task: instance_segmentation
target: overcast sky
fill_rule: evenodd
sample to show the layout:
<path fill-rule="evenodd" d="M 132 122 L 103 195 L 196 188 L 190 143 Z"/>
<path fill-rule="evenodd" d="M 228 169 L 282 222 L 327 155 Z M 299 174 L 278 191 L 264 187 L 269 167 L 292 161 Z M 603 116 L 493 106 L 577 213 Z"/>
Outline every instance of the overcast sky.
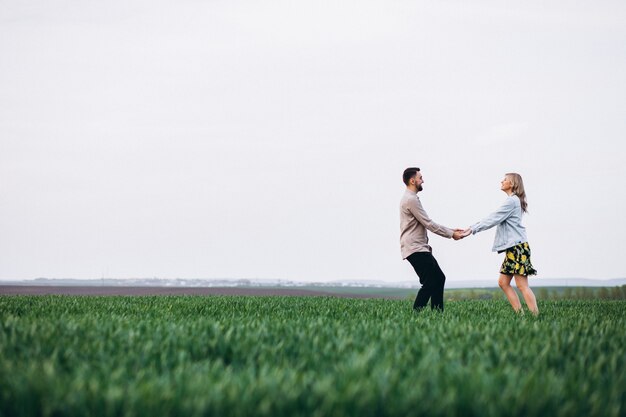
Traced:
<path fill-rule="evenodd" d="M 626 11 L 625 1 L 378 1 L 275 1 L 1 0 L 0 5 L 0 279 L 65 278 L 270 278 L 317 281 L 367 279 L 393 282 L 417 279 L 409 263 L 401 260 L 399 244 L 399 201 L 405 189 L 400 176 L 407 166 L 421 167 L 425 182 L 420 200 L 433 220 L 450 227 L 466 227 L 498 208 L 506 196 L 499 188 L 504 173 L 514 171 L 524 177 L 530 212 L 524 219 L 539 278 L 578 277 L 598 279 L 624 277 L 626 117 Z M 491 252 L 495 228 L 458 242 L 431 235 L 431 246 L 449 280 L 496 279 L 502 256 Z"/>

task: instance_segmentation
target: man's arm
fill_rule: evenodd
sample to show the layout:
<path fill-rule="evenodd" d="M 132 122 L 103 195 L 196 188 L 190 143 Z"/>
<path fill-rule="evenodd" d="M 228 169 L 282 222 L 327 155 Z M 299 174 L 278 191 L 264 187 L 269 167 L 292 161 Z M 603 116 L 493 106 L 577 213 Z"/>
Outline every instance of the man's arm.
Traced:
<path fill-rule="evenodd" d="M 423 208 L 419 199 L 415 198 L 408 201 L 408 207 L 410 211 L 414 216 L 420 224 L 421 223 L 428 230 L 443 237 L 452 238 L 456 232 L 453 230 L 444 226 L 438 224 L 431 220 L 428 215 Z"/>

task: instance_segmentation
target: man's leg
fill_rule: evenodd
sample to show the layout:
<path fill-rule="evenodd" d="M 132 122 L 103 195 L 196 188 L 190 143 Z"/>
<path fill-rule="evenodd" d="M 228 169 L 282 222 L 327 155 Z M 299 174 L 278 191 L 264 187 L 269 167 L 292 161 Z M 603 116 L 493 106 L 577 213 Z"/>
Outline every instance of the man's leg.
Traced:
<path fill-rule="evenodd" d="M 428 252 L 416 252 L 408 256 L 407 259 L 410 263 L 418 276 L 421 287 L 418 291 L 414 303 L 413 308 L 418 311 L 427 305 L 430 298 L 430 287 L 426 285 L 427 279 L 426 280 L 427 275 L 425 271 L 425 256 Z"/>
<path fill-rule="evenodd" d="M 430 273 L 432 278 L 431 279 L 433 283 L 433 289 L 431 295 L 431 308 L 434 309 L 444 310 L 444 288 L 446 279 L 444 274 L 435 258 L 431 255 L 431 268 Z"/>
<path fill-rule="evenodd" d="M 445 282 L 445 277 L 441 271 L 436 261 L 430 252 L 417 252 L 410 255 L 407 259 L 410 262 L 418 276 L 422 286 L 418 292 L 415 300 L 413 308 L 418 311 L 425 307 L 431 297 L 431 308 L 438 308 L 443 310 L 443 286 Z"/>

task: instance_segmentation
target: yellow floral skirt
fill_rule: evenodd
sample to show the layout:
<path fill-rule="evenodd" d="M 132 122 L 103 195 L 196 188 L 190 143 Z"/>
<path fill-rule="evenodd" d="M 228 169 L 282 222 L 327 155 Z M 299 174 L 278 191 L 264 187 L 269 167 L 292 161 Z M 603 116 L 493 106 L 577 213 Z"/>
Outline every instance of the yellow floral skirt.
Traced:
<path fill-rule="evenodd" d="M 501 268 L 500 273 L 508 275 L 521 275 L 525 276 L 538 274 L 532 265 L 530 258 L 531 252 L 528 243 L 522 243 L 507 249 L 505 254 L 505 258 Z"/>

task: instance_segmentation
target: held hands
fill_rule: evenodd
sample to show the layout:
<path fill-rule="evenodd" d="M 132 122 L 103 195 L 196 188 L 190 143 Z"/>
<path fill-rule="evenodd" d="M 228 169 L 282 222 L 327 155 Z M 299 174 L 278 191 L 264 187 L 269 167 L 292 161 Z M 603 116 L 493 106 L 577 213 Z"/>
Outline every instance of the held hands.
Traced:
<path fill-rule="evenodd" d="M 460 240 L 472 234 L 472 232 L 471 228 L 464 229 L 460 229 L 456 228 L 458 229 L 454 229 L 453 238 L 455 240 Z"/>
<path fill-rule="evenodd" d="M 454 229 L 453 236 L 452 236 L 454 240 L 459 240 L 464 238 L 466 236 L 463 236 L 464 230 L 462 229 L 457 229 Z"/>

